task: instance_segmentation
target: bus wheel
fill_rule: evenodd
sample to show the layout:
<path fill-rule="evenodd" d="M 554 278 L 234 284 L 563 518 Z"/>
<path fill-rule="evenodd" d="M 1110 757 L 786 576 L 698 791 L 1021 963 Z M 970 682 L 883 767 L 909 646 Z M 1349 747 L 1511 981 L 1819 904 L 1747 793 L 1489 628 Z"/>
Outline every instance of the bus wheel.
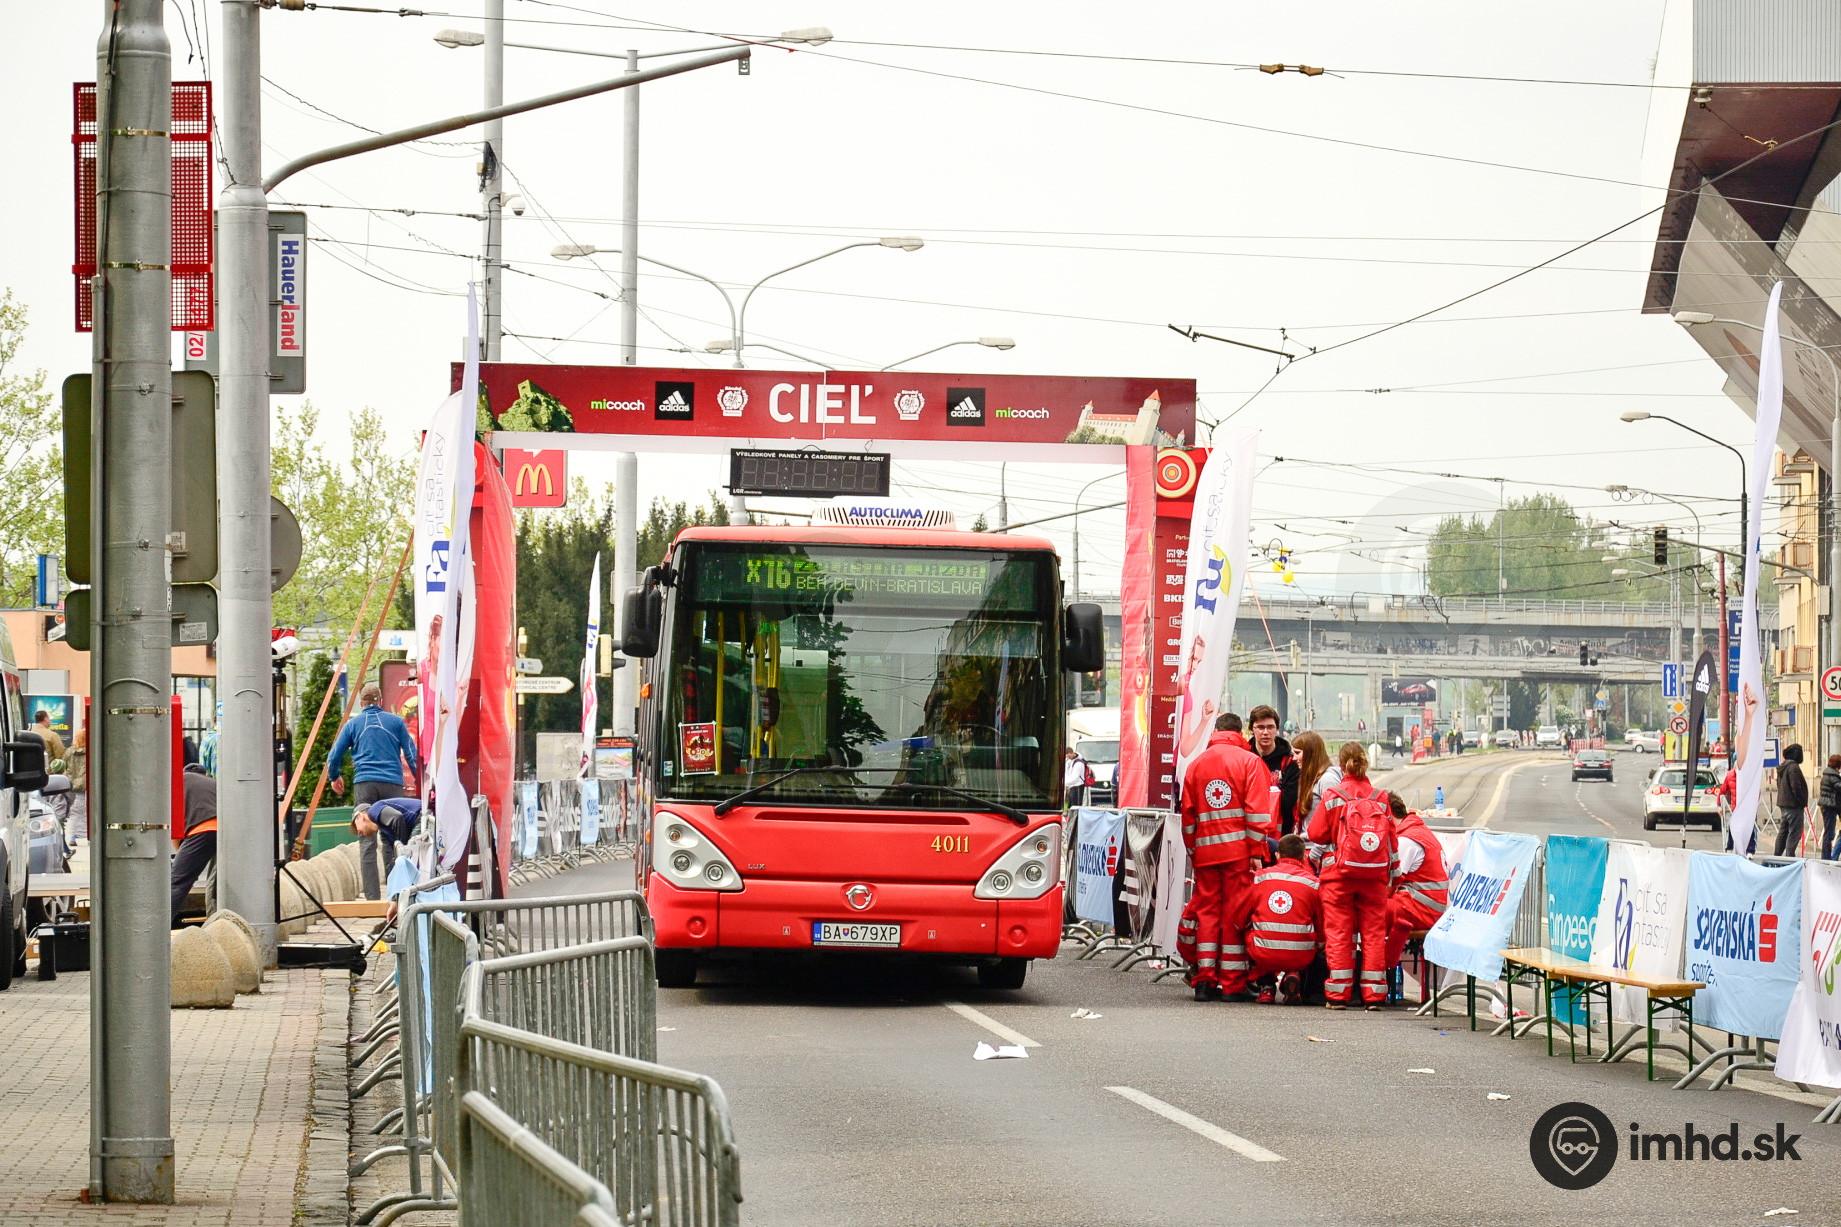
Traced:
<path fill-rule="evenodd" d="M 688 950 L 670 949 L 657 949 L 655 953 L 655 973 L 658 986 L 662 988 L 687 988 L 695 985 L 698 970 L 696 953 Z"/>
<path fill-rule="evenodd" d="M 979 983 L 982 988 L 1002 990 L 1020 990 L 1024 985 L 1031 960 L 1020 958 L 1003 958 L 995 961 L 979 964 L 977 970 Z"/>

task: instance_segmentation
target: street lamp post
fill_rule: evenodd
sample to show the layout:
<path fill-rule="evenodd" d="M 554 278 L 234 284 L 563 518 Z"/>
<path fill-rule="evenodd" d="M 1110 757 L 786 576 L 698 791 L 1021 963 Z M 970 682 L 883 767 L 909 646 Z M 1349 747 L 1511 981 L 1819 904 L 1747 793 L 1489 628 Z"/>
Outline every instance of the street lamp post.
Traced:
<path fill-rule="evenodd" d="M 1828 349 L 1805 339 L 1780 333 L 1780 339 L 1820 354 L 1829 365 L 1834 389 L 1834 402 L 1831 420 L 1829 475 L 1829 621 L 1827 641 L 1827 660 L 1830 665 L 1841 663 L 1841 365 Z M 1717 317 L 1710 313 L 1684 311 L 1675 313 L 1673 318 L 1686 328 L 1710 324 L 1741 327 L 1762 333 L 1764 327 L 1749 322 Z M 1835 734 L 1831 730 L 1829 738 L 1831 751 L 1834 746 Z M 1818 693 L 1818 711 L 1821 700 Z"/>
<path fill-rule="evenodd" d="M 974 345 L 1006 351 L 1015 347 L 1016 343 L 1014 339 L 1007 337 L 980 337 L 975 339 L 952 341 L 890 363 L 877 369 L 886 371 L 952 347 L 966 345 Z"/>
<path fill-rule="evenodd" d="M 1073 560 L 1074 598 L 1076 602 L 1081 601 L 1080 529 L 1081 502 L 1087 490 L 1099 482 L 1119 475 L 1114 473 L 1106 473 L 1087 482 L 1079 490 L 1074 501 L 1073 530 Z M 1000 524 L 1000 532 L 1008 527 L 1006 515 L 1006 523 Z"/>
<path fill-rule="evenodd" d="M 1606 487 L 1606 491 L 1614 496 L 1642 494 L 1655 499 L 1670 502 L 1688 512 L 1695 525 L 1695 538 L 1694 547 L 1698 553 L 1705 535 L 1698 512 L 1688 504 L 1671 496 L 1628 486 L 1624 484 L 1614 484 Z M 1703 649 L 1701 589 L 1699 583 L 1695 581 L 1695 607 L 1693 627 L 1692 660 L 1697 662 Z"/>

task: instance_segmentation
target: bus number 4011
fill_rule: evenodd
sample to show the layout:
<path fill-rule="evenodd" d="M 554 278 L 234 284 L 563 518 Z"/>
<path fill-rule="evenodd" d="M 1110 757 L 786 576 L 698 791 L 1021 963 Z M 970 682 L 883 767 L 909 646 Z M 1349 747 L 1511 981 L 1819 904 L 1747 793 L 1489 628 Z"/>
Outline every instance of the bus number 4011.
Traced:
<path fill-rule="evenodd" d="M 970 853 L 970 836 L 935 836 L 932 840 L 930 846 L 934 852 L 949 853 Z"/>

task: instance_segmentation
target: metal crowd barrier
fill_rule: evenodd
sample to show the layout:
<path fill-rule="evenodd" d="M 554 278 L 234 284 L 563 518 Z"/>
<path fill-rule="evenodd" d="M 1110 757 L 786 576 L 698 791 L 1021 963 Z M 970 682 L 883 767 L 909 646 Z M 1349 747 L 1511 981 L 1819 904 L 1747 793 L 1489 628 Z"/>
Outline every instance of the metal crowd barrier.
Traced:
<path fill-rule="evenodd" d="M 636 830 L 630 810 L 632 795 L 630 781 L 567 779 L 537 783 L 539 832 L 535 854 L 522 856 L 522 842 L 514 840 L 510 880 L 520 883 L 549 877 L 575 867 L 585 860 L 609 861 L 631 855 L 636 843 Z M 584 842 L 581 837 L 582 798 L 584 788 L 595 787 L 602 819 L 595 840 Z M 515 787 L 521 789 L 532 781 L 520 781 Z"/>
<path fill-rule="evenodd" d="M 523 1224 L 529 1227 L 617 1227 L 620 1223 L 607 1187 L 559 1153 L 476 1090 L 461 1096 L 465 1171 L 472 1173 L 466 1203 L 466 1220 L 484 1224 Z"/>
<path fill-rule="evenodd" d="M 624 937 L 650 938 L 651 930 L 642 895 L 630 890 L 597 894 L 526 899 L 451 900 L 413 903 L 400 912 L 395 945 L 398 1012 L 398 1050 L 385 1064 L 401 1082 L 403 1105 L 379 1122 L 379 1133 L 397 1127 L 401 1139 L 373 1150 L 351 1165 L 350 1174 L 358 1176 L 385 1157 L 400 1155 L 408 1160 L 409 1189 L 377 1199 L 356 1218 L 357 1223 L 386 1223 L 409 1211 L 452 1206 L 451 1181 L 430 1159 L 433 1143 L 421 1120 L 436 1109 L 427 1071 L 452 1067 L 453 1048 L 441 1051 L 443 1013 L 450 1015 L 459 990 L 459 970 L 469 958 L 466 947 L 438 941 L 444 919 L 455 930 L 463 930 L 485 956 L 514 955 Z M 382 1066 L 360 1089 L 367 1089 L 386 1072 Z"/>

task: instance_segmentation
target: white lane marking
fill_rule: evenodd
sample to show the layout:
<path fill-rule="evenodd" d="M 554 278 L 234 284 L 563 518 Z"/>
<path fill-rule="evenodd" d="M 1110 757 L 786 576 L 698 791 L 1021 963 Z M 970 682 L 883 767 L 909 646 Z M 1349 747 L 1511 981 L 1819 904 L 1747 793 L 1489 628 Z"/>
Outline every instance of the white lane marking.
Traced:
<path fill-rule="evenodd" d="M 960 1002 L 944 1002 L 946 1008 L 1008 1042 L 1026 1048 L 1041 1047 L 1037 1042 L 1006 1026 L 975 1008 Z"/>
<path fill-rule="evenodd" d="M 1235 1134 L 1132 1087 L 1110 1086 L 1105 1089 L 1207 1139 L 1231 1150 L 1252 1161 L 1265 1163 L 1286 1161 L 1283 1157 Z"/>

